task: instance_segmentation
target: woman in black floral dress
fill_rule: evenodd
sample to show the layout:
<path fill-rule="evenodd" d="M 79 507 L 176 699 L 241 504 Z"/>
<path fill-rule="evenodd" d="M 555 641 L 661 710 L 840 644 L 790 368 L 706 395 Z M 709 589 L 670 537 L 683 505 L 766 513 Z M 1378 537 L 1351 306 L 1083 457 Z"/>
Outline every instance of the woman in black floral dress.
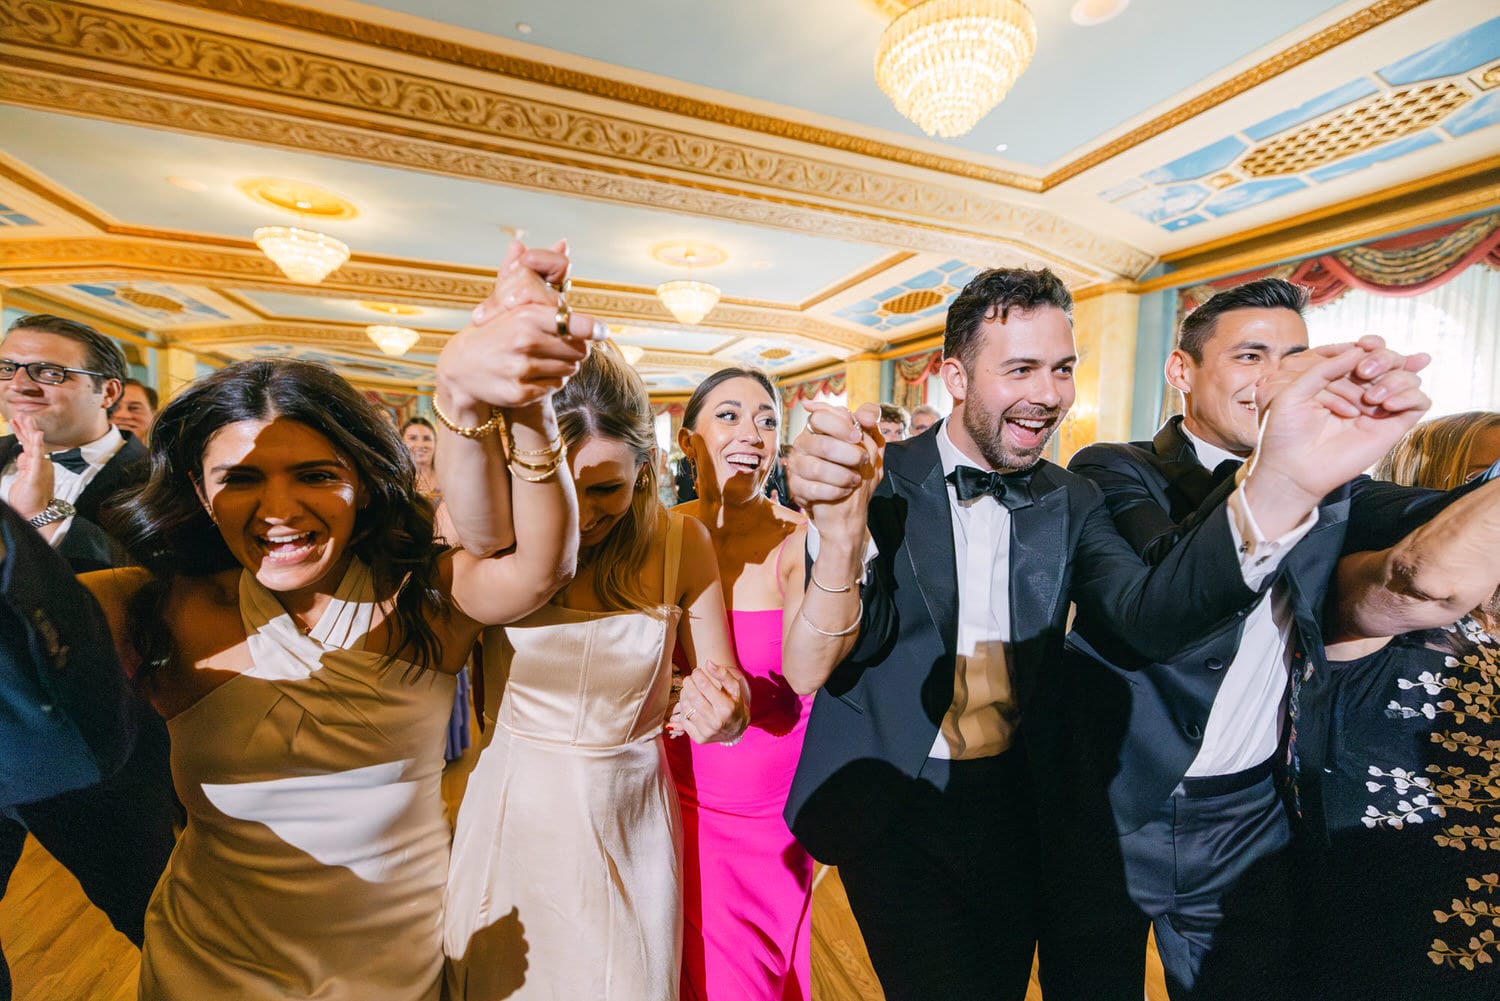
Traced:
<path fill-rule="evenodd" d="M 1336 594 L 1329 604 L 1327 665 L 1309 659 L 1293 681 L 1293 786 L 1301 819 L 1299 900 L 1300 984 L 1306 1001 L 1355 998 L 1365 1001 L 1493 1001 L 1500 996 L 1500 590 L 1500 483 L 1486 483 L 1390 550 L 1347 557 L 1339 566 Z M 1412 485 L 1448 488 L 1479 476 L 1500 456 L 1500 414 L 1472 413 L 1431 421 L 1414 429 L 1377 471 Z"/>

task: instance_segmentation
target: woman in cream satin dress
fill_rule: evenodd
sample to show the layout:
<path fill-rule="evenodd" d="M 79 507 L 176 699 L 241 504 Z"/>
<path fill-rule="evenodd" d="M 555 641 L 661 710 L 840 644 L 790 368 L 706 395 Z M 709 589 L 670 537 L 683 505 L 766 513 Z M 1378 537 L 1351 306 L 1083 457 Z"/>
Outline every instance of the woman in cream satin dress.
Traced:
<path fill-rule="evenodd" d="M 698 742 L 733 740 L 746 727 L 748 687 L 733 661 L 714 551 L 701 523 L 664 512 L 656 492 L 650 407 L 640 378 L 613 352 L 595 351 L 557 397 L 559 422 L 580 504 L 579 576 L 552 603 L 509 626 L 485 632 L 485 736 L 458 818 L 447 894 L 444 945 L 450 961 L 449 992 L 452 999 L 622 999 L 654 1001 L 677 998 L 681 941 L 680 830 L 677 801 L 663 757 L 663 727 Z M 671 660 L 677 643 L 699 667 L 671 709 Z M 456 524 L 467 517 L 449 494 Z"/>
<path fill-rule="evenodd" d="M 326 368 L 296 361 L 240 362 L 188 387 L 162 412 L 153 435 L 151 480 L 122 507 L 116 527 L 145 567 L 85 578 L 105 609 L 123 658 L 172 729 L 172 772 L 189 820 L 147 912 L 139 991 L 143 1001 L 318 999 L 324 1001 L 435 1001 L 441 986 L 441 895 L 449 847 L 440 794 L 441 744 L 456 671 L 483 625 L 515 620 L 544 602 L 570 568 L 577 533 L 570 481 L 517 481 L 492 501 L 506 523 L 523 518 L 528 530 L 503 556 L 487 560 L 433 546 L 431 506 L 418 502 L 412 465 L 397 436 L 350 385 Z M 540 317 L 514 312 L 455 336 L 439 364 L 439 384 L 503 410 L 517 444 L 543 450 L 554 433 L 548 385 L 497 376 L 499 370 L 547 375 L 582 358 L 587 343 L 525 338 Z M 504 477 L 505 457 L 492 437 L 452 459 L 477 482 Z M 575 317 L 586 337 L 593 322 Z"/>

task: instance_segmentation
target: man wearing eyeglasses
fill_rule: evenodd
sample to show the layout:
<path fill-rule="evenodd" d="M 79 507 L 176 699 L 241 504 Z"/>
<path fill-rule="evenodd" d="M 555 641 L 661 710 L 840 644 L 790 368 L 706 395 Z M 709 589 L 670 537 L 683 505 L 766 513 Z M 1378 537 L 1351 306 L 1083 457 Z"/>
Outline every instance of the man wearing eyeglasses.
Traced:
<path fill-rule="evenodd" d="M 119 564 L 121 552 L 96 523 L 101 508 L 118 490 L 143 481 L 148 471 L 146 450 L 137 438 L 110 425 L 109 416 L 121 398 L 126 359 L 117 345 L 87 325 L 40 313 L 16 320 L 0 342 L 0 410 L 17 434 L 0 437 L 0 497 L 44 536 L 77 573 Z M 177 811 L 171 787 L 166 730 L 160 719 L 142 699 L 134 705 L 137 733 L 136 750 L 116 774 L 96 785 L 7 810 L 0 808 L 0 892 L 18 861 L 28 832 L 76 877 L 91 900 L 107 914 L 114 926 L 138 945 L 141 941 L 145 908 L 174 842 L 172 823 Z M 0 997 L 8 997 L 8 975 L 0 956 Z"/>

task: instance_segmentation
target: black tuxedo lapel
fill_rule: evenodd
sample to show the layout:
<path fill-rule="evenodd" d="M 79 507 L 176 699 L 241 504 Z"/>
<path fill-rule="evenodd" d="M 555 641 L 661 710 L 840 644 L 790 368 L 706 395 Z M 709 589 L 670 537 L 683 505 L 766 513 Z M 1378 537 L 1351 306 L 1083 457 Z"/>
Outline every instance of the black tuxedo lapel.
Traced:
<path fill-rule="evenodd" d="M 1181 429 L 1182 417 L 1177 415 L 1163 425 L 1154 438 L 1152 444 L 1154 453 L 1159 461 L 1158 467 L 1166 481 L 1168 490 L 1179 494 L 1185 502 L 1187 510 L 1197 510 L 1214 491 L 1217 485 L 1214 481 L 1212 471 L 1206 468 L 1199 459 L 1193 446 Z"/>
<path fill-rule="evenodd" d="M 1068 495 L 1049 464 L 1043 464 L 1032 475 L 1033 503 L 1011 511 L 1009 586 L 1012 636 L 1019 640 L 1053 629 L 1055 612 L 1063 590 L 1063 579 L 1070 553 Z"/>
<path fill-rule="evenodd" d="M 99 521 L 99 513 L 104 504 L 118 491 L 144 481 L 148 474 L 149 453 L 139 440 L 127 432 L 121 432 L 125 439 L 124 444 L 98 472 L 83 491 L 75 503 L 79 513 L 93 521 Z"/>
<path fill-rule="evenodd" d="M 16 435 L 7 435 L 0 438 L 0 471 L 19 455 L 20 447 Z"/>
<path fill-rule="evenodd" d="M 956 562 L 949 497 L 935 437 L 923 436 L 890 456 L 893 460 L 889 473 L 893 478 L 893 488 L 907 499 L 904 544 L 925 603 L 944 643 L 950 650 L 956 646 L 957 615 Z"/>

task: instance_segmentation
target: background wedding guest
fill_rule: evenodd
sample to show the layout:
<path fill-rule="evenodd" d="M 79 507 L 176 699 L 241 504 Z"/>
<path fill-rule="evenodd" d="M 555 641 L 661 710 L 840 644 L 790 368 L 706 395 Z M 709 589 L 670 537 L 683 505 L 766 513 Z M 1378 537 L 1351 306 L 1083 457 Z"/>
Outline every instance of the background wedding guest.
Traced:
<path fill-rule="evenodd" d="M 432 423 L 424 417 L 416 416 L 407 420 L 401 429 L 401 438 L 415 466 L 418 492 L 431 500 L 435 505 L 441 502 L 442 496 L 441 486 L 435 471 L 436 445 L 436 434 Z"/>
<path fill-rule="evenodd" d="M 913 409 L 911 413 L 911 420 L 910 433 L 912 437 L 923 433 L 942 419 L 941 413 L 931 405 L 923 404 Z"/>
<path fill-rule="evenodd" d="M 705 377 L 688 401 L 679 437 L 682 451 L 694 461 L 698 499 L 676 509 L 705 524 L 713 541 L 737 660 L 750 682 L 752 719 L 738 747 L 671 741 L 667 752 L 681 804 L 684 834 L 684 931 L 682 997 L 694 1001 L 810 999 L 810 907 L 813 861 L 788 831 L 782 812 L 801 749 L 811 700 L 794 692 L 781 674 L 782 606 L 791 576 L 803 574 L 801 516 L 767 498 L 762 487 L 777 462 L 782 403 L 768 376 L 754 369 L 726 368 Z"/>
<path fill-rule="evenodd" d="M 1468 491 L 1425 525 L 1391 548 L 1344 557 L 1339 563 L 1327 634 L 1326 669 L 1309 666 L 1295 675 L 1293 750 L 1300 821 L 1297 891 L 1299 958 L 1296 996 L 1304 999 L 1442 998 L 1446 1001 L 1478 1001 L 1495 997 L 1494 964 L 1500 960 L 1500 837 L 1500 704 L 1500 483 L 1486 482 Z M 1376 472 L 1408 485 L 1447 489 L 1500 472 L 1500 414 L 1470 411 L 1418 425 L 1394 448 Z"/>
<path fill-rule="evenodd" d="M 125 663 L 172 729 L 174 774 L 190 817 L 148 911 L 139 985 L 143 1001 L 231 996 L 244 999 L 357 998 L 428 1001 L 439 995 L 441 912 L 450 836 L 440 794 L 440 739 L 454 697 L 450 675 L 462 665 L 482 625 L 510 621 L 542 603 L 571 571 L 577 529 L 570 484 L 560 478 L 493 485 L 507 466 L 493 436 L 451 460 L 457 474 L 488 499 L 496 520 L 523 519 L 527 531 L 502 555 L 485 559 L 434 545 L 432 506 L 415 491 L 415 470 L 397 434 L 350 384 L 319 365 L 285 360 L 238 362 L 188 387 L 161 413 L 153 436 L 151 479 L 118 510 L 119 531 L 144 567 L 90 575 Z M 444 346 L 462 392 L 490 407 L 522 447 L 548 440 L 550 389 L 531 381 L 541 368 L 571 370 L 585 351 L 584 342 L 529 338 L 528 317 L 504 313 Z"/>
<path fill-rule="evenodd" d="M 120 430 L 129 432 L 144 443 L 148 440 L 150 428 L 158 408 L 158 395 L 156 391 L 139 380 L 128 378 L 123 381 L 123 387 L 119 403 L 111 417 L 111 423 Z"/>
<path fill-rule="evenodd" d="M 907 437 L 910 424 L 910 416 L 904 408 L 890 404 L 880 404 L 880 412 L 879 429 L 886 442 L 901 441 Z"/>
<path fill-rule="evenodd" d="M 679 977 L 681 932 L 680 827 L 677 800 L 663 757 L 663 729 L 701 742 L 735 740 L 748 722 L 746 683 L 735 665 L 712 544 L 702 524 L 661 508 L 655 483 L 654 430 L 647 394 L 639 376 L 612 350 L 595 350 L 557 396 L 558 446 L 550 451 L 511 449 L 512 470 L 520 477 L 571 477 L 579 502 L 580 548 L 577 576 L 542 609 L 485 637 L 484 737 L 457 821 L 447 895 L 444 939 L 450 997 L 464 1001 L 569 997 L 676 998 Z M 453 520 L 464 542 L 495 537 L 490 510 L 450 475 L 445 431 L 442 473 Z M 558 292 L 522 279 L 523 289 L 503 287 L 498 300 L 518 312 L 565 319 Z M 693 670 L 672 708 L 672 655 L 680 643 Z M 450 395 L 440 372 L 437 399 L 444 408 L 466 404 Z M 539 272 L 562 284 L 566 260 Z"/>
<path fill-rule="evenodd" d="M 119 403 L 127 364 L 119 347 L 92 327 L 49 314 L 33 314 L 15 320 L 0 345 L 0 409 L 16 433 L 0 438 L 0 497 L 45 537 L 76 573 L 113 566 L 128 560 L 123 550 L 99 524 L 101 508 L 119 491 L 143 480 L 148 470 L 143 443 L 111 426 L 109 420 Z M 136 698 L 132 707 L 137 737 L 129 758 L 113 775 L 96 785 L 21 806 L 0 819 L 0 887 L 8 883 L 29 833 L 77 878 L 88 897 L 130 941 L 141 944 L 146 906 L 174 844 L 173 824 L 180 813 L 172 791 L 166 728 L 147 704 Z"/>

